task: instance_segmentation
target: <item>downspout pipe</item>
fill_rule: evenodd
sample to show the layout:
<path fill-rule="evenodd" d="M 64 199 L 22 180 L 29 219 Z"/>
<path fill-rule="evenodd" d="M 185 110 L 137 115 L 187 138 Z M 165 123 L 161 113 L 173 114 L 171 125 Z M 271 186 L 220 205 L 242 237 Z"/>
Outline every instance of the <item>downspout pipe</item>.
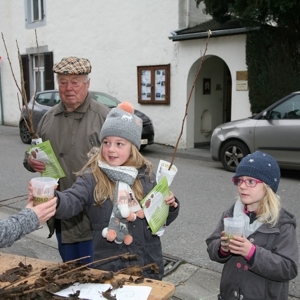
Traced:
<path fill-rule="evenodd" d="M 189 28 L 190 22 L 190 0 L 186 0 L 186 28 Z"/>
<path fill-rule="evenodd" d="M 1 78 L 2 71 L 1 64 L 2 58 L 0 55 L 0 101 L 1 117 L 1 125 L 4 125 L 4 112 L 3 105 L 2 90 L 2 76 Z"/>
<path fill-rule="evenodd" d="M 177 32 L 179 32 L 183 30 L 185 30 L 189 28 L 190 20 L 190 0 L 186 0 L 186 16 L 185 20 L 186 26 L 183 28 L 178 29 L 171 32 L 172 36 L 176 36 L 177 34 Z M 169 39 L 171 39 L 170 36 Z"/>

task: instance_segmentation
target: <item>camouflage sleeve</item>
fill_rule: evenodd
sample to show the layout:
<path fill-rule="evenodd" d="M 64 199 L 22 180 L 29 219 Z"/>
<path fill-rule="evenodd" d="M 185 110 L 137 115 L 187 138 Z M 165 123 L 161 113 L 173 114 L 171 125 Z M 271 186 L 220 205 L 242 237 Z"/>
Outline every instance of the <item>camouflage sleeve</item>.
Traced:
<path fill-rule="evenodd" d="M 8 218 L 0 221 L 0 248 L 7 247 L 11 246 L 17 240 L 29 233 L 39 228 L 39 221 L 37 216 L 33 210 L 28 208 L 25 208 L 18 213 L 19 214 L 12 215 Z"/>

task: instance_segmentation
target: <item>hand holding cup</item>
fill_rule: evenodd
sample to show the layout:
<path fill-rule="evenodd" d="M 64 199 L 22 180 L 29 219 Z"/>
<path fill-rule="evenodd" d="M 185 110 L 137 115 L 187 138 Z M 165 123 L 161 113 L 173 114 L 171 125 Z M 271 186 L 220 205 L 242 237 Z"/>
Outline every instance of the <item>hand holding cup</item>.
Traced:
<path fill-rule="evenodd" d="M 37 177 L 32 179 L 31 180 L 31 184 L 30 189 L 32 194 L 33 206 L 46 202 L 54 197 L 54 191 L 56 187 L 57 183 L 56 179 L 49 177 Z"/>
<path fill-rule="evenodd" d="M 242 237 L 244 234 L 244 220 L 240 218 L 224 218 L 224 226 L 225 236 L 227 237 L 228 241 L 236 236 Z"/>

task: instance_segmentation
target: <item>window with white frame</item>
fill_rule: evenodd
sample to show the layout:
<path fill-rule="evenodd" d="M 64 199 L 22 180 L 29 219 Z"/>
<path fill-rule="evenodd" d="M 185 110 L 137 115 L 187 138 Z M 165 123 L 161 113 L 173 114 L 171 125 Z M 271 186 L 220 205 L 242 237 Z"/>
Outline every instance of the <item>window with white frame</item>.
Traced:
<path fill-rule="evenodd" d="M 31 0 L 32 2 L 32 22 L 42 21 L 44 18 L 43 0 Z"/>
<path fill-rule="evenodd" d="M 52 68 L 53 68 L 53 52 L 42 52 L 38 53 L 34 52 L 33 53 L 21 55 L 23 71 L 24 83 L 26 94 L 27 99 L 30 99 L 33 94 L 37 91 L 51 90 L 54 89 L 54 76 Z"/>
<path fill-rule="evenodd" d="M 45 26 L 46 24 L 46 0 L 24 0 L 25 16 L 25 27 L 28 29 L 36 28 L 38 27 Z"/>
<path fill-rule="evenodd" d="M 44 86 L 45 79 L 44 78 L 44 55 L 40 54 L 41 55 L 34 55 L 32 60 L 33 62 L 34 88 L 37 92 L 42 91 L 44 91 L 45 87 Z"/>

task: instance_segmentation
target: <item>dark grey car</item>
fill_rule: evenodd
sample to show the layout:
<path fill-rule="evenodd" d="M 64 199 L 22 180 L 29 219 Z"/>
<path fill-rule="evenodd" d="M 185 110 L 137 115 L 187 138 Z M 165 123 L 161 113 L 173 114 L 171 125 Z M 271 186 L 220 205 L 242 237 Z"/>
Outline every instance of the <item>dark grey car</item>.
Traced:
<path fill-rule="evenodd" d="M 36 94 L 33 115 L 33 121 L 34 129 L 36 130 L 39 122 L 43 115 L 52 107 L 60 102 L 60 98 L 59 94 L 57 90 L 48 90 Z M 139 110 L 135 110 L 134 114 L 141 118 L 143 122 L 143 127 L 141 139 L 141 148 L 145 148 L 146 146 L 154 143 L 154 128 L 151 119 Z M 27 111 L 23 105 L 19 122 L 20 136 L 21 140 L 26 144 L 31 144 L 31 137 L 25 122 L 24 118 L 29 122 Z M 119 100 L 105 93 L 101 92 L 93 91 L 89 91 L 93 99 L 94 99 L 110 108 L 116 107 L 120 102 Z M 32 109 L 33 101 L 33 96 L 28 103 L 29 109 Z"/>
<path fill-rule="evenodd" d="M 249 118 L 234 121 L 222 124 L 216 127 L 212 134 L 210 147 L 213 160 L 221 161 L 225 169 L 229 171 L 234 172 L 242 158 L 248 154 L 258 150 L 268 153 L 274 157 L 282 169 L 293 169 L 300 170 L 300 91 L 290 94 L 270 106 L 257 115 Z"/>

